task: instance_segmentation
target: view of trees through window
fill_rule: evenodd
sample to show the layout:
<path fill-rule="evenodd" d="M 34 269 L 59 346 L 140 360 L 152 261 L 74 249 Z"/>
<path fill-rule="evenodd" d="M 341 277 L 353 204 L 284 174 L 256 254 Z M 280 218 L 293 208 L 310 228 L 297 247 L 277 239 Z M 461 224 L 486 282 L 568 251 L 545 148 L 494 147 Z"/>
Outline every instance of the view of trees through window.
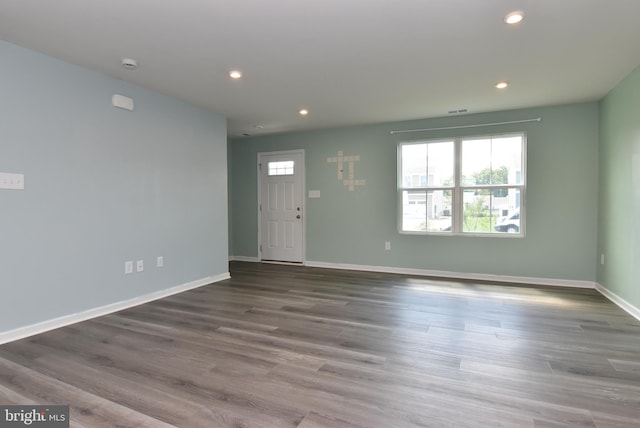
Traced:
<path fill-rule="evenodd" d="M 523 134 L 516 134 L 443 141 L 431 141 L 403 143 L 399 146 L 400 173 L 398 185 L 402 216 L 400 222 L 400 230 L 404 232 L 473 233 L 490 234 L 511 233 L 522 234 L 523 227 L 520 223 L 520 213 L 523 203 L 522 196 L 524 192 L 524 156 L 525 140 Z"/>

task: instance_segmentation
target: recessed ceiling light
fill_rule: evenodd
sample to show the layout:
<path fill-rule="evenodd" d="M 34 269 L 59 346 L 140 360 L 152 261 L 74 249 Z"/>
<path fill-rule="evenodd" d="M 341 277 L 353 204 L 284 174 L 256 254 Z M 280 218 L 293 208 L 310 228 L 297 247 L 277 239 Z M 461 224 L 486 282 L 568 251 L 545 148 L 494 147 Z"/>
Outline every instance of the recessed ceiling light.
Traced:
<path fill-rule="evenodd" d="M 137 67 L 137 61 L 133 59 L 124 58 L 121 63 L 123 68 L 127 69 L 128 70 L 135 70 Z"/>
<path fill-rule="evenodd" d="M 509 86 L 508 82 L 502 81 L 500 82 L 499 82 L 494 86 L 498 89 L 504 89 L 508 87 Z"/>
<path fill-rule="evenodd" d="M 240 79 L 242 76 L 242 72 L 238 70 L 233 70 L 229 72 L 229 76 L 233 79 Z"/>
<path fill-rule="evenodd" d="M 524 12 L 520 11 L 515 11 L 508 14 L 504 17 L 504 21 L 506 24 L 513 25 L 520 23 L 524 18 Z"/>
<path fill-rule="evenodd" d="M 299 114 L 303 116 L 308 115 L 309 111 L 306 109 L 300 109 L 299 112 Z"/>

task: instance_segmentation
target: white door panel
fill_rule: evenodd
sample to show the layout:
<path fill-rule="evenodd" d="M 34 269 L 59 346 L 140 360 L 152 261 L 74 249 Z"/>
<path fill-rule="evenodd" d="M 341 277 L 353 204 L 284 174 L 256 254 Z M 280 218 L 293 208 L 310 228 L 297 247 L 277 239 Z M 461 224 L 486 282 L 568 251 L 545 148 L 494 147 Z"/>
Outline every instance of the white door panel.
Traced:
<path fill-rule="evenodd" d="M 303 230 L 303 199 L 304 191 L 303 186 L 304 168 L 302 152 L 263 153 L 259 154 L 260 193 L 259 197 L 260 209 L 260 260 L 265 260 L 289 262 L 302 262 L 304 241 Z"/>

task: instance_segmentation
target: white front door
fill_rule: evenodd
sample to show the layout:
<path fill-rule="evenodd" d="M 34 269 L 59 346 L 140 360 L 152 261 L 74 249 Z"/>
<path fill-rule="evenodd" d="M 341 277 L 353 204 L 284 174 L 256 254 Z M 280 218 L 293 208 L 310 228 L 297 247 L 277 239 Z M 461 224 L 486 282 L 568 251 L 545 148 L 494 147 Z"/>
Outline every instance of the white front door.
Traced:
<path fill-rule="evenodd" d="M 304 181 L 304 151 L 283 152 L 258 153 L 259 179 L 260 257 L 261 261 L 275 261 L 299 263 L 303 263 L 304 229 L 303 207 Z"/>

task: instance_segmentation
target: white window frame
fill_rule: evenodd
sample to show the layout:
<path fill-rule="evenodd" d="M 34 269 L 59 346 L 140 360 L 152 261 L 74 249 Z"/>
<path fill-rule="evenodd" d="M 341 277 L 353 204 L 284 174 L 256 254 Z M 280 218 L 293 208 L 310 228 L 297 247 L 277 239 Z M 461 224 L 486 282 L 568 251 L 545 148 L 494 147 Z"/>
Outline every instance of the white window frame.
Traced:
<path fill-rule="evenodd" d="M 400 234 L 415 235 L 496 237 L 497 238 L 525 238 L 526 224 L 526 213 L 527 149 L 527 137 L 525 132 L 512 132 L 448 138 L 426 139 L 399 142 L 397 148 L 397 229 Z M 468 140 L 501 138 L 514 136 L 522 137 L 521 168 L 521 184 L 482 185 L 462 186 L 462 142 Z M 520 190 L 520 225 L 518 233 L 488 232 L 463 232 L 464 204 L 463 199 L 464 189 L 499 189 L 501 188 L 511 189 L 515 188 Z M 442 186 L 404 187 L 402 172 L 402 147 L 408 145 L 450 142 L 454 142 L 454 186 L 450 187 Z M 451 207 L 452 213 L 451 231 L 409 231 L 403 230 L 403 192 L 407 190 L 428 192 L 447 189 L 452 191 L 452 200 Z"/>

